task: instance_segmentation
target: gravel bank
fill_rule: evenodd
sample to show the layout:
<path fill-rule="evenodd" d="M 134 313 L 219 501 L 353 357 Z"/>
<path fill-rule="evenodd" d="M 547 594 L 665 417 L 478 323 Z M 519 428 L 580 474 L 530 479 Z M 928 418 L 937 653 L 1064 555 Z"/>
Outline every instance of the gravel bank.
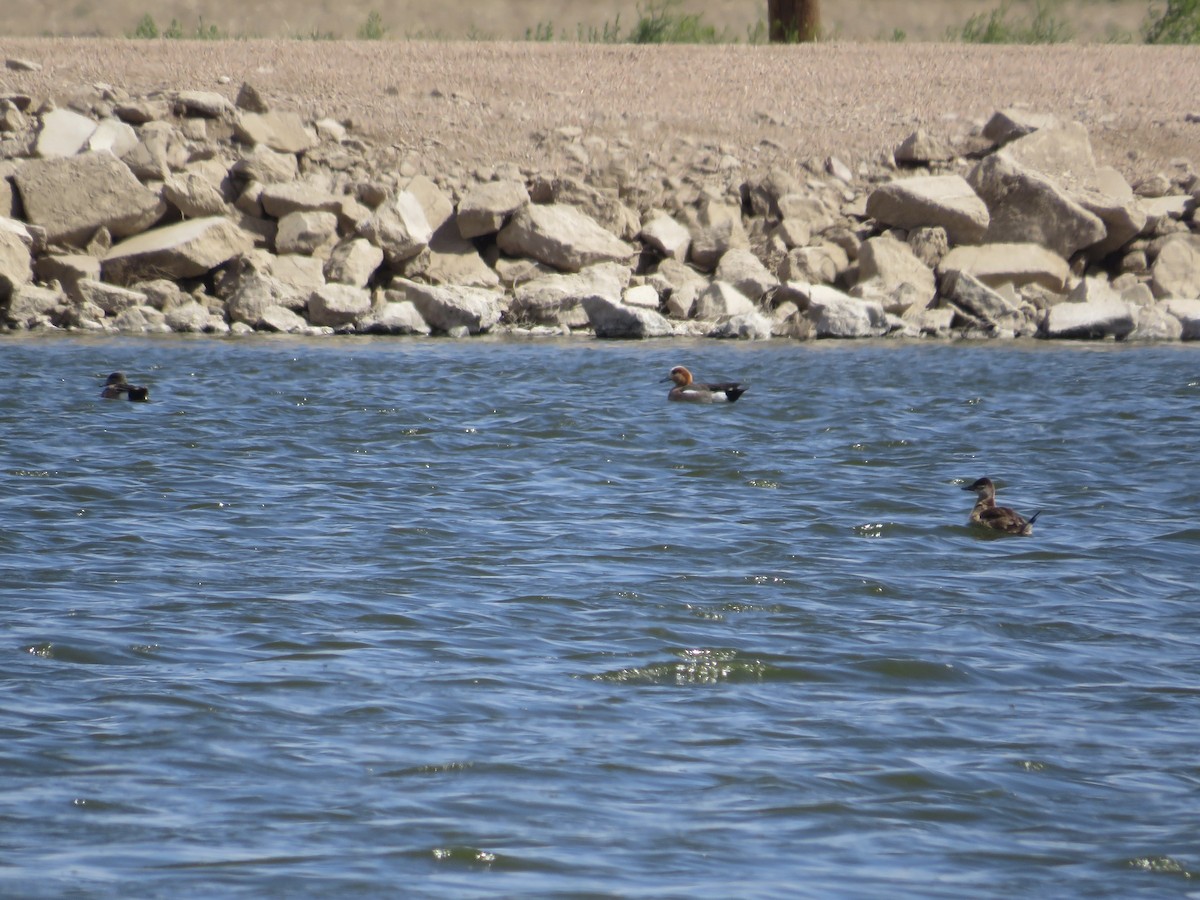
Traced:
<path fill-rule="evenodd" d="M 562 142 L 548 138 L 565 125 L 659 160 L 679 145 L 718 146 L 751 170 L 836 155 L 852 166 L 893 147 L 918 126 L 949 136 L 970 130 L 998 108 L 1019 105 L 1086 123 L 1099 161 L 1117 167 L 1132 181 L 1187 160 L 1200 163 L 1200 124 L 1187 120 L 1200 113 L 1200 68 L 1194 48 L 1113 46 L 992 47 L 948 44 L 831 43 L 796 47 L 608 46 L 536 43 L 235 41 L 203 42 L 88 39 L 9 39 L 3 43 L 3 54 L 41 63 L 41 72 L 3 71 L 0 86 L 62 103 L 82 86 L 105 81 L 135 94 L 158 90 L 206 89 L 234 96 L 242 81 L 251 81 L 277 107 L 347 119 L 367 134 L 402 145 L 431 170 L 446 166 L 472 167 L 512 161 L 551 170 L 561 164 Z"/>

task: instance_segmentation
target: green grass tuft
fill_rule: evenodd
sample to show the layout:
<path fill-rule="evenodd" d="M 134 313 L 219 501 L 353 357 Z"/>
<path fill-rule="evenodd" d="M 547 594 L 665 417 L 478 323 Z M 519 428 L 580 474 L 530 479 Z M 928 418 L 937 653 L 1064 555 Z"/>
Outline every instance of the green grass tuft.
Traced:
<path fill-rule="evenodd" d="M 381 14 L 373 9 L 369 14 L 365 22 L 358 27 L 357 35 L 360 40 L 381 40 L 385 37 L 387 30 L 383 23 Z"/>
<path fill-rule="evenodd" d="M 972 16 L 959 31 L 948 30 L 947 39 L 968 43 L 991 44 L 1041 44 L 1062 43 L 1071 40 L 1072 31 L 1066 23 L 1054 15 L 1054 9 L 1060 5 L 1060 0 L 1037 0 L 1033 19 L 1028 24 L 1022 20 L 1013 21 L 1008 18 L 1009 8 L 1008 3 L 1003 3 L 989 14 Z"/>
<path fill-rule="evenodd" d="M 1160 14 L 1156 8 L 1152 7 L 1142 28 L 1144 41 L 1149 44 L 1200 44 L 1200 0 L 1167 0 L 1167 7 Z"/>

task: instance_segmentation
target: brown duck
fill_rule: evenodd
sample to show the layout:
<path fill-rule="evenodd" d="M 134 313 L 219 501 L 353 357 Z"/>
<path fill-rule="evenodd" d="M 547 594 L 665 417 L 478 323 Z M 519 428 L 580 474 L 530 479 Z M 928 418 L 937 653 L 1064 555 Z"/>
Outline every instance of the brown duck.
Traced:
<path fill-rule="evenodd" d="M 1011 508 L 998 506 L 995 502 L 995 486 L 989 478 L 983 477 L 964 487 L 963 490 L 974 491 L 978 497 L 970 516 L 970 522 L 994 530 L 1010 534 L 1027 536 L 1032 534 L 1034 523 L 1041 511 L 1027 519 Z"/>
<path fill-rule="evenodd" d="M 704 383 L 695 381 L 690 371 L 685 366 L 675 366 L 665 380 L 672 381 L 675 386 L 668 392 L 668 400 L 675 401 L 703 403 L 726 402 L 734 402 L 747 390 L 746 386 L 736 382 Z"/>

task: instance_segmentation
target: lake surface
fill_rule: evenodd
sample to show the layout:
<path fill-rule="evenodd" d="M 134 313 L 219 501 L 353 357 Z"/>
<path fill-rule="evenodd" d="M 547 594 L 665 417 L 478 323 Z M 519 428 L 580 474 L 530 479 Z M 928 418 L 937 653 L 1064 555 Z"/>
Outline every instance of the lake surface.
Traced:
<path fill-rule="evenodd" d="M 394 896 L 415 897 L 1166 897 L 1200 892 L 1200 477 L 1200 347 L 1043 344 L 600 342 L 590 340 L 0 338 L 0 369 L 9 387 L 0 401 L 0 895 L 28 897 Z M 984 474 L 998 481 L 1000 502 L 1040 516 L 1034 537 L 988 537 L 965 526 L 974 497 L 961 486 Z M 666 403 L 666 371 L 675 364 L 752 384 L 739 403 L 708 407 Z M 98 400 L 103 376 L 116 369 L 151 388 L 151 404 Z"/>

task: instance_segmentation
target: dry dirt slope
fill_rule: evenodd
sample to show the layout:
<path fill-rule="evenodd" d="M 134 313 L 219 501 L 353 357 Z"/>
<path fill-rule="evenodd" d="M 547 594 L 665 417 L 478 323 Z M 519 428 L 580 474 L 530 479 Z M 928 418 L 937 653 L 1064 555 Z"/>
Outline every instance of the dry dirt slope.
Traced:
<path fill-rule="evenodd" d="M 664 6 L 665 0 L 490 0 L 484 3 L 462 0 L 264 0 L 252 3 L 230 0 L 8 0 L 0 5 L 0 35 L 124 36 L 148 13 L 163 29 L 175 18 L 192 34 L 201 22 L 231 37 L 289 38 L 323 33 L 352 39 L 374 10 L 391 37 L 521 39 L 527 30 L 550 24 L 556 36 L 577 37 L 579 27 L 597 29 L 619 22 L 626 32 L 642 12 Z M 890 39 L 899 30 L 911 41 L 942 40 L 948 28 L 959 29 L 973 15 L 986 15 L 1006 5 L 1009 21 L 1032 19 L 1035 0 L 826 0 L 822 4 L 824 32 L 834 38 L 848 40 Z M 1148 0 L 1059 0 L 1052 10 L 1083 41 L 1104 41 L 1114 34 L 1136 35 L 1147 10 Z M 742 40 L 766 15 L 766 0 L 680 0 L 672 11 L 699 15 L 727 38 Z"/>
<path fill-rule="evenodd" d="M 0 41 L 0 52 L 39 62 L 41 72 L 0 71 L 0 89 L 64 101 L 83 86 L 103 81 L 137 94 L 158 90 L 220 90 L 232 98 L 243 81 L 253 82 L 279 108 L 352 119 L 358 128 L 401 145 L 432 167 L 515 162 L 554 167 L 557 142 L 545 137 L 565 125 L 660 160 L 673 143 L 716 144 L 751 168 L 837 155 L 852 166 L 894 146 L 919 125 L 946 136 L 965 131 L 1001 107 L 1020 105 L 1082 122 L 1089 128 L 1100 162 L 1116 166 L 1131 179 L 1170 168 L 1183 158 L 1200 161 L 1200 81 L 1195 49 L 1133 46 L 988 47 L 955 45 L 823 44 L 794 47 L 596 46 L 527 43 L 230 41 L 226 42 L 14 39 Z"/>

